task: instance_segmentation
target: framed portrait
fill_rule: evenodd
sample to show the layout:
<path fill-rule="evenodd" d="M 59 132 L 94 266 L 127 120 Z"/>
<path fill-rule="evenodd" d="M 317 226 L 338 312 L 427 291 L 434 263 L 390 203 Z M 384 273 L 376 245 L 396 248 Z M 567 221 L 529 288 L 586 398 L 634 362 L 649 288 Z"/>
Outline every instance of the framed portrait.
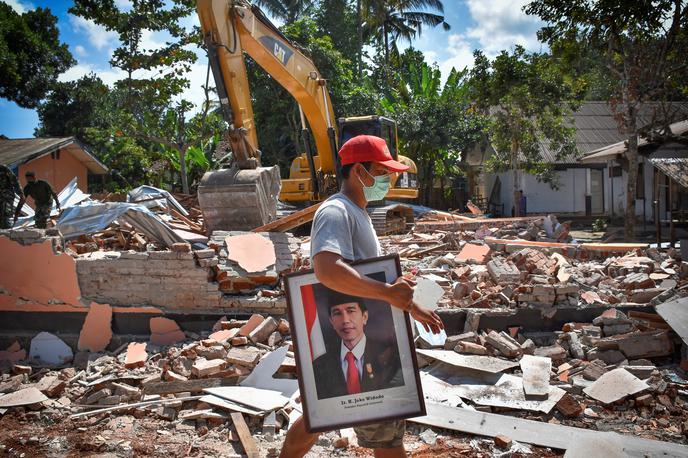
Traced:
<path fill-rule="evenodd" d="M 284 279 L 300 389 L 306 427 L 311 433 L 425 415 L 425 407 L 408 313 L 381 301 L 339 293 L 321 284 L 312 270 L 288 274 Z M 393 283 L 402 274 L 397 254 L 362 261 L 351 264 L 359 273 L 379 281 Z"/>

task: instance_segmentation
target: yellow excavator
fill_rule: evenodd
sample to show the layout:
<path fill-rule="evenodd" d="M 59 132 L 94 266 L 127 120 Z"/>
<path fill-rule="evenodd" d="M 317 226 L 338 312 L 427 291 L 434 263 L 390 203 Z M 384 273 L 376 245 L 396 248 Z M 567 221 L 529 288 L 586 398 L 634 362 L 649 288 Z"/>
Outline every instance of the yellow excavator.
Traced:
<path fill-rule="evenodd" d="M 207 172 L 199 183 L 198 198 L 208 230 L 249 230 L 267 223 L 276 218 L 277 199 L 287 203 L 302 205 L 320 201 L 338 191 L 341 178 L 337 154 L 340 144 L 357 135 L 368 134 L 385 138 L 394 158 L 410 167 L 409 171 L 394 176 L 387 199 L 415 199 L 418 195 L 415 162 L 399 154 L 396 121 L 385 117 L 372 115 L 340 119 L 336 121 L 326 81 L 310 59 L 278 30 L 258 7 L 245 0 L 197 0 L 197 10 L 223 116 L 229 127 L 224 137 L 231 151 L 232 164 L 229 168 Z M 244 52 L 293 96 L 299 106 L 305 151 L 292 161 L 288 179 L 280 179 L 278 167 L 262 167 L 244 56 Z M 371 207 L 370 213 L 379 233 L 389 233 L 413 221 L 411 208 L 401 205 Z M 315 144 L 311 145 L 311 134 Z"/>

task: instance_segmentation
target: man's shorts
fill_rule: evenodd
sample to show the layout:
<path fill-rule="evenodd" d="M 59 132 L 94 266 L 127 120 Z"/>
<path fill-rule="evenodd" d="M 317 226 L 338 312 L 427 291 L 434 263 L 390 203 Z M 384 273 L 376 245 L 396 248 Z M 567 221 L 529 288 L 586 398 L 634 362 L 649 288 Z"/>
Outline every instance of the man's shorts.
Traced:
<path fill-rule="evenodd" d="M 392 421 L 356 427 L 353 428 L 357 436 L 359 446 L 366 448 L 392 448 L 401 447 L 403 443 L 403 437 L 405 433 L 405 420 Z"/>

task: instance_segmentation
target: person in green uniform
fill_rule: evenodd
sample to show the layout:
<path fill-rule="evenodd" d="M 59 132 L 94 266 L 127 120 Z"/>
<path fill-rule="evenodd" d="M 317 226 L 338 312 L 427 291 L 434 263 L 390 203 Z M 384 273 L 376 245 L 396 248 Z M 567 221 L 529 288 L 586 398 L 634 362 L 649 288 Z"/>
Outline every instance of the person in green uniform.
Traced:
<path fill-rule="evenodd" d="M 58 211 L 60 211 L 60 206 L 58 197 L 50 185 L 45 181 L 36 179 L 34 172 L 28 170 L 25 175 L 28 184 L 24 188 L 23 192 L 26 197 L 32 197 L 35 204 L 35 224 L 37 228 L 46 228 L 53 201 L 56 203 Z M 17 212 L 23 204 L 23 199 L 20 200 Z"/>
<path fill-rule="evenodd" d="M 17 178 L 11 170 L 7 166 L 0 164 L 0 229 L 8 229 L 12 227 L 11 217 L 12 217 L 15 194 L 19 195 L 21 201 L 23 202 L 23 193 Z M 15 214 L 14 222 L 15 222 L 19 213 Z"/>

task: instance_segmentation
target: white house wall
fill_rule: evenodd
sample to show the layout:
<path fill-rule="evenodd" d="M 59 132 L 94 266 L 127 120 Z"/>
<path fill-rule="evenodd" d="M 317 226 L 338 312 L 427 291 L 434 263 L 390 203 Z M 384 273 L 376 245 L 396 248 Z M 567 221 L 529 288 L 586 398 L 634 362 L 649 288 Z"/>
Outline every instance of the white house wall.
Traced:
<path fill-rule="evenodd" d="M 527 213 L 585 213 L 586 169 L 568 169 L 555 172 L 560 189 L 552 189 L 549 184 L 540 182 L 533 176 L 522 174 L 519 179 L 520 184 L 519 189 L 523 189 L 525 195 L 527 199 Z M 500 196 L 504 207 L 504 215 L 511 215 L 511 210 L 513 203 L 512 172 L 505 172 L 498 175 L 502 183 Z"/>
<path fill-rule="evenodd" d="M 519 189 L 523 189 L 524 193 L 527 198 L 527 213 L 562 213 L 585 214 L 585 201 L 588 168 L 570 168 L 555 172 L 559 183 L 559 188 L 555 190 L 546 183 L 538 182 L 534 176 L 522 174 L 519 177 Z M 613 212 L 616 217 L 623 216 L 625 208 L 627 172 L 623 171 L 620 177 L 609 178 L 609 171 L 606 167 L 602 170 L 604 187 L 604 211 L 606 215 L 610 214 L 611 205 L 615 206 Z M 497 174 L 486 174 L 485 179 L 486 190 L 488 197 L 494 185 L 495 179 L 499 177 L 501 184 L 500 198 L 505 216 L 510 216 L 513 203 L 512 172 L 506 172 Z M 636 200 L 636 215 L 651 220 L 653 216 L 653 181 L 654 169 L 648 161 L 644 174 L 645 200 Z M 664 199 L 660 197 L 661 212 L 665 211 Z"/>

